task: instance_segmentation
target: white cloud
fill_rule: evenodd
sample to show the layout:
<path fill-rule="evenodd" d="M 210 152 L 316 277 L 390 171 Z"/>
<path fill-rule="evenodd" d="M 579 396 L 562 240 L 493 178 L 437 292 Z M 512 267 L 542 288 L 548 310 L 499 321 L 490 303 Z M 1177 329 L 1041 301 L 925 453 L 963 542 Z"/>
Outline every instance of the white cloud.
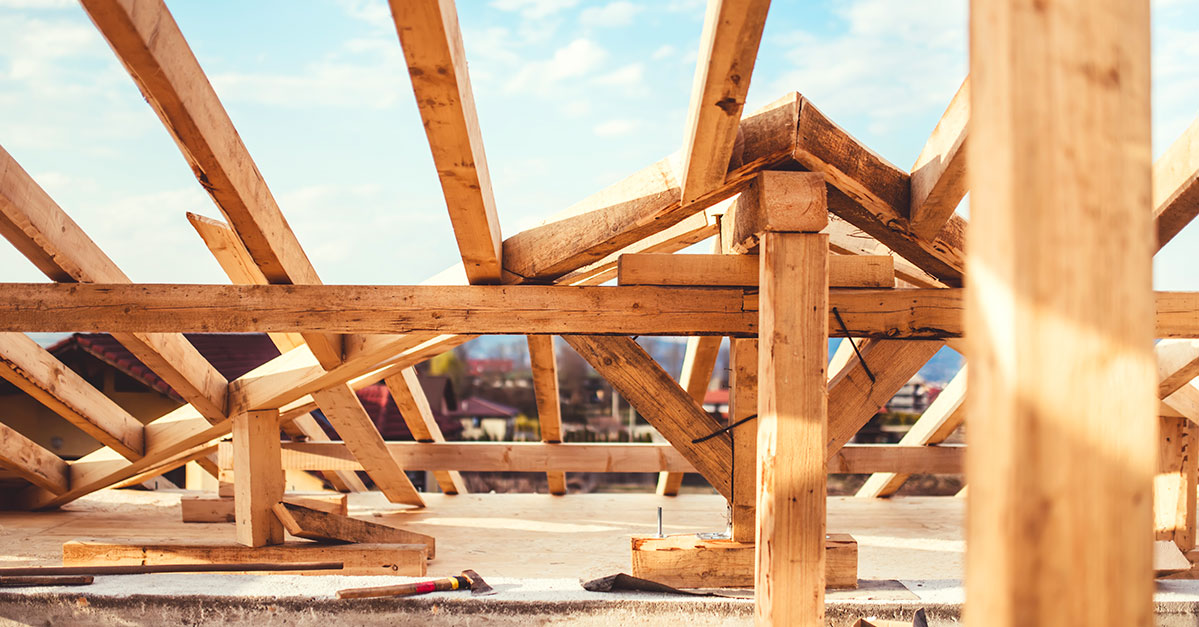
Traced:
<path fill-rule="evenodd" d="M 394 28 L 394 22 L 387 2 L 383 0 L 337 0 L 337 4 L 349 15 L 354 18 L 365 21 L 376 26 Z"/>
<path fill-rule="evenodd" d="M 601 7 L 591 7 L 584 10 L 580 17 L 580 23 L 586 26 L 611 27 L 624 26 L 632 23 L 634 17 L 644 8 L 624 0 L 617 0 Z"/>
<path fill-rule="evenodd" d="M 62 9 L 75 6 L 76 2 L 73 0 L 0 0 L 0 8 L 27 9 Z"/>
<path fill-rule="evenodd" d="M 600 85 L 633 88 L 641 86 L 644 80 L 644 65 L 638 62 L 626 65 L 611 72 L 600 76 L 595 79 L 595 83 Z"/>
<path fill-rule="evenodd" d="M 524 89 L 534 89 L 544 93 L 551 91 L 557 84 L 565 80 L 584 77 L 599 69 L 608 56 L 608 52 L 591 40 L 584 38 L 579 38 L 560 48 L 548 60 L 528 62 L 525 66 L 509 84 L 508 91 L 518 91 Z"/>
<path fill-rule="evenodd" d="M 513 12 L 519 12 L 524 19 L 538 19 L 551 16 L 561 11 L 572 7 L 577 4 L 578 0 L 493 0 L 491 6 L 502 11 Z"/>
<path fill-rule="evenodd" d="M 615 119 L 597 125 L 593 130 L 595 135 L 603 137 L 626 135 L 636 130 L 640 126 L 639 121 L 627 119 Z"/>
<path fill-rule="evenodd" d="M 673 46 L 669 44 L 664 44 L 654 51 L 651 56 L 655 60 L 661 60 L 669 58 L 677 54 L 677 49 Z"/>

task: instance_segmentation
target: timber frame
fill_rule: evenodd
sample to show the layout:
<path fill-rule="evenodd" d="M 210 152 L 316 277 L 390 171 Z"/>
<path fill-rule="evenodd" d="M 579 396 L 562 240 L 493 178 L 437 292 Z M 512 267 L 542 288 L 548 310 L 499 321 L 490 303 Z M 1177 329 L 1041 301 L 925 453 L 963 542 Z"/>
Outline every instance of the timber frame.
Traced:
<path fill-rule="evenodd" d="M 1087 596 L 1114 599 L 1088 616 L 1088 624 L 1143 624 L 1150 607 L 1147 548 L 1135 544 L 1140 534 L 1195 549 L 1199 385 L 1199 293 L 1153 292 L 1147 275 L 1151 257 L 1199 213 L 1199 121 L 1154 164 L 1148 160 L 1148 0 L 1065 0 L 1043 14 L 1010 13 L 1014 0 L 973 0 L 972 69 L 909 171 L 887 163 L 796 92 L 749 113 L 742 111 L 770 2 L 766 0 L 710 0 L 682 148 L 532 228 L 503 238 L 453 0 L 391 0 L 390 6 L 463 262 L 416 286 L 323 285 L 163 0 L 82 0 L 82 5 L 164 124 L 224 219 L 187 215 L 233 285 L 134 284 L 13 158 L 0 147 L 0 232 L 52 282 L 0 285 L 0 374 L 99 441 L 101 450 L 69 462 L 0 423 L 0 466 L 25 483 L 0 495 L 14 507 L 43 510 L 198 459 L 212 472 L 234 470 L 238 541 L 253 548 L 281 544 L 282 470 L 320 470 L 339 491 L 366 489 L 354 472 L 365 471 L 392 503 L 425 506 L 404 469 L 430 470 L 446 494 L 465 493 L 460 470 L 546 472 L 551 493 L 566 494 L 565 472 L 661 472 L 660 494 L 675 494 L 683 472 L 699 472 L 732 506 L 732 542 L 756 549 L 757 617 L 760 624 L 824 624 L 826 472 L 872 474 L 857 496 L 888 497 L 915 473 L 971 473 L 971 537 L 994 547 L 969 553 L 970 619 L 993 624 L 1066 624 L 1052 607 L 1079 612 L 1073 598 L 1044 601 L 1044 574 L 1028 555 L 1038 550 L 1065 572 L 1075 546 L 1101 549 L 1114 576 L 1078 585 Z M 445 442 L 416 380 L 413 366 L 484 333 L 528 335 L 543 442 L 474 444 Z M 1075 436 L 1091 427 L 1080 405 L 1112 416 L 1111 431 L 1128 437 L 1104 450 L 1128 467 L 1102 466 L 1071 442 L 1062 461 L 1033 459 L 1045 473 L 1076 466 L 1091 489 L 1076 495 L 1019 484 L 1069 511 L 1101 511 L 1132 520 L 1124 529 L 1053 527 L 1055 545 L 1023 546 L 1024 538 L 985 522 L 1008 512 L 1027 521 L 1038 515 L 1003 486 L 1028 477 L 992 473 L 987 463 L 1013 468 L 1037 456 L 1030 432 Z M 189 403 L 143 426 L 21 333 L 49 331 L 110 332 Z M 561 444 L 554 335 L 578 352 L 668 440 L 669 445 Z M 958 374 L 897 446 L 850 445 L 853 435 L 946 343 L 980 363 Z M 228 382 L 181 336 L 182 332 L 269 332 L 283 355 Z M 384 443 L 353 390 L 384 380 L 418 442 Z M 733 430 L 701 407 L 723 336 L 731 341 Z M 666 373 L 630 335 L 690 336 L 683 373 Z M 1115 86 L 1078 80 L 1067 66 L 1103 65 L 1089 50 L 1122 50 Z M 1037 138 L 1046 153 L 1099 155 L 1089 176 L 1015 151 Z M 1096 219 L 1084 201 L 1104 176 L 1120 180 L 1120 206 Z M 1003 52 L 1050 29 L 1070 44 L 1061 61 L 1043 40 L 1043 55 L 1015 58 Z M 1102 110 L 1048 136 L 1030 139 L 1054 113 L 1089 106 Z M 1125 361 L 1121 385 L 1094 368 L 1069 381 L 1063 371 L 1112 355 Z M 942 444 L 970 416 L 984 437 L 967 463 L 962 446 Z M 996 238 L 965 241 L 968 222 L 954 211 L 973 188 L 975 218 Z M 1051 359 L 1037 383 L 1009 377 L 1002 363 L 1035 368 Z M 1057 417 L 1026 416 L 1013 400 L 1028 393 Z M 1010 339 L 1066 333 L 1059 352 Z M 331 443 L 307 413 L 319 407 L 344 440 Z M 1017 297 L 1051 292 L 1045 316 Z M 1128 265 L 1108 277 L 1110 250 L 1122 250 Z M 848 337 L 830 363 L 825 354 L 828 337 Z M 674 254 L 709 239 L 711 255 Z M 1032 255 L 1050 271 L 1013 261 Z M 1074 176 L 1074 187 L 1037 187 Z M 1105 131 L 1126 142 L 1114 152 Z M 1131 225 L 1117 237 L 1107 223 Z M 1047 288 L 1064 275 L 1075 285 Z M 1054 385 L 1077 393 L 1068 403 Z M 302 441 L 279 442 L 280 429 Z M 1059 250 L 1063 232 L 1078 236 Z"/>

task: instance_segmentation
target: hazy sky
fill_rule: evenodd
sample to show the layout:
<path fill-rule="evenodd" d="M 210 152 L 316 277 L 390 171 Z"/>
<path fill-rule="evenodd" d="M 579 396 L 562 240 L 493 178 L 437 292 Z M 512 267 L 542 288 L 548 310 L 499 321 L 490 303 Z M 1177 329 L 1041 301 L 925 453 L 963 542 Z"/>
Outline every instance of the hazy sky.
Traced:
<path fill-rule="evenodd" d="M 385 0 L 169 0 L 171 9 L 314 265 L 327 283 L 416 283 L 456 262 L 458 253 Z M 462 0 L 457 4 L 503 233 L 509 236 L 680 147 L 705 6 L 698 0 L 588 2 L 580 0 Z M 79 6 L 70 0 L 0 0 L 0 142 L 136 282 L 227 282 L 183 216 L 187 210 L 219 218 L 170 137 Z M 966 0 L 858 0 L 834 2 L 776 0 L 772 6 L 750 92 L 750 109 L 793 90 L 802 92 L 847 130 L 903 169 L 908 169 L 966 72 Z M 1199 1 L 1165 0 L 1154 3 L 1154 153 L 1159 154 L 1199 113 Z M 1158 256 L 1157 288 L 1199 290 L 1199 227 L 1192 225 Z M 0 242 L 0 281 L 39 281 L 45 278 L 10 247 Z"/>

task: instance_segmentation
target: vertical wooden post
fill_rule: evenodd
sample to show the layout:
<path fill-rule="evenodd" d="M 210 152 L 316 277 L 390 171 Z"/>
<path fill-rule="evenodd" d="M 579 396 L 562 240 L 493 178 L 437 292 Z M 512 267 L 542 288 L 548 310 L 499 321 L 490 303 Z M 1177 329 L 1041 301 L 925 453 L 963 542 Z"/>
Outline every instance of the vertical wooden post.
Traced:
<path fill-rule="evenodd" d="M 760 327 L 758 425 L 758 482 L 755 590 L 757 623 L 761 625 L 824 625 L 827 404 L 826 368 L 828 339 L 827 234 L 766 232 L 762 237 L 760 269 Z"/>
<path fill-rule="evenodd" d="M 755 418 L 733 429 L 733 463 L 732 538 L 735 542 L 754 543 L 756 534 L 757 469 L 757 432 L 758 422 Z M 731 424 L 758 414 L 758 340 L 730 338 L 731 396 L 729 412 Z"/>
<path fill-rule="evenodd" d="M 973 626 L 1054 625 L 1125 626 L 1152 624 L 1152 489 L 1157 432 L 1153 338 L 1149 36 L 1149 0 L 972 0 L 970 15 L 972 104 L 968 161 L 972 198 L 967 263 L 966 339 L 970 362 L 967 548 L 965 620 Z"/>
<path fill-rule="evenodd" d="M 1196 456 L 1196 448 L 1199 443 L 1199 435 L 1190 421 L 1184 418 L 1162 416 L 1160 420 L 1160 428 L 1158 472 L 1154 482 L 1154 500 L 1155 536 L 1157 540 L 1167 540 L 1175 542 L 1181 550 L 1187 551 L 1195 547 L 1196 515 L 1196 482 L 1199 471 L 1199 460 Z"/>
<path fill-rule="evenodd" d="M 262 410 L 236 414 L 233 418 L 232 435 L 234 472 L 237 478 L 234 485 L 236 536 L 238 542 L 247 546 L 256 547 L 282 543 L 284 539 L 284 528 L 273 512 L 272 507 L 283 499 L 284 487 L 284 476 L 282 468 L 279 423 L 279 412 L 275 410 Z"/>

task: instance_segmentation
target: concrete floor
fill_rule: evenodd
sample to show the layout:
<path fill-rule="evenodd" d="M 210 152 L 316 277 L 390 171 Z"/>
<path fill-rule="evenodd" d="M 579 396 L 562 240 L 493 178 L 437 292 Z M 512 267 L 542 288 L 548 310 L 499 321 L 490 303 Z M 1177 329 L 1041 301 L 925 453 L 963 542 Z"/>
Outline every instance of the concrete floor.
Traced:
<path fill-rule="evenodd" d="M 657 506 L 663 506 L 667 534 L 724 530 L 724 502 L 716 495 L 691 495 L 669 498 L 649 494 L 535 495 L 427 495 L 428 509 L 410 510 L 388 504 L 379 493 L 350 495 L 350 514 L 436 536 L 439 556 L 429 566 L 430 578 L 475 569 L 497 588 L 498 595 L 474 599 L 464 593 L 443 593 L 406 599 L 339 601 L 333 596 L 336 589 L 412 581 L 401 577 L 179 574 L 100 577 L 89 587 L 0 591 L 0 624 L 79 624 L 146 623 L 327 625 L 333 613 L 338 625 L 523 624 L 751 624 L 751 600 L 635 593 L 606 594 L 583 591 L 578 581 L 629 570 L 629 536 L 654 533 Z M 926 607 L 934 624 L 955 624 L 963 597 L 962 499 L 942 497 L 882 500 L 835 497 L 829 500 L 829 531 L 851 533 L 859 543 L 859 589 L 828 594 L 828 625 L 848 625 L 857 617 L 909 618 L 916 608 Z M 182 492 L 103 491 L 72 504 L 62 511 L 42 513 L 0 512 L 0 566 L 61 564 L 61 544 L 70 539 L 113 538 L 233 541 L 233 524 L 183 524 L 177 506 Z M 1198 625 L 1199 581 L 1168 581 L 1159 583 L 1159 625 Z"/>

